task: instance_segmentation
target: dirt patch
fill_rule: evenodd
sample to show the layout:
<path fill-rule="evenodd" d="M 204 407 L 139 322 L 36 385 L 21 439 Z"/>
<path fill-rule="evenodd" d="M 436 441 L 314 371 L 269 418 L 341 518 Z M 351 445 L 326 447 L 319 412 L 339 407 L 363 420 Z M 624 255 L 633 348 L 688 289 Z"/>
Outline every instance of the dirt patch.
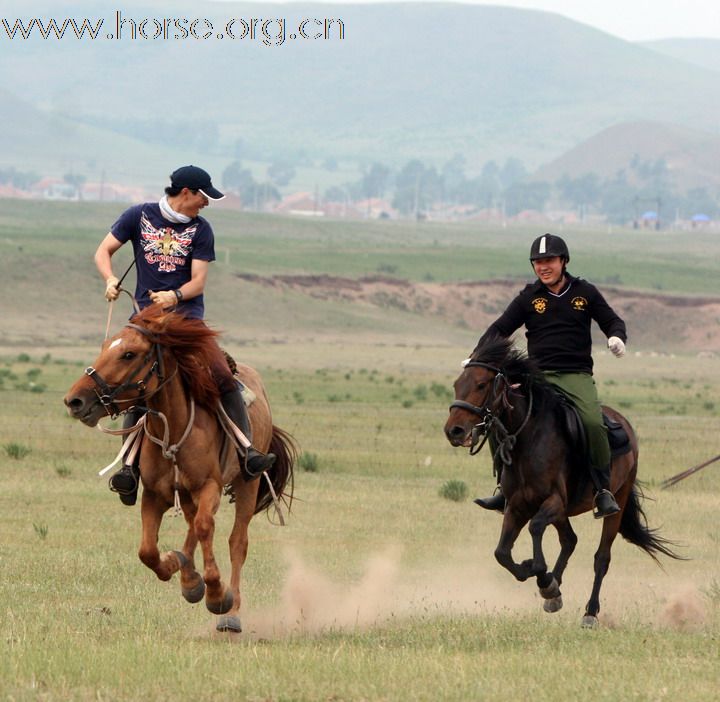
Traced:
<path fill-rule="evenodd" d="M 265 276 L 238 274 L 241 279 L 261 286 L 290 289 L 320 299 L 375 306 L 443 320 L 459 327 L 482 331 L 499 316 L 523 284 L 517 281 L 497 280 L 457 283 L 414 282 L 382 276 L 372 276 L 355 279 L 326 275 L 291 275 Z M 688 297 L 625 290 L 620 288 L 602 287 L 603 293 L 608 301 L 628 323 L 631 347 L 663 351 L 720 353 L 720 298 L 702 297 Z"/>

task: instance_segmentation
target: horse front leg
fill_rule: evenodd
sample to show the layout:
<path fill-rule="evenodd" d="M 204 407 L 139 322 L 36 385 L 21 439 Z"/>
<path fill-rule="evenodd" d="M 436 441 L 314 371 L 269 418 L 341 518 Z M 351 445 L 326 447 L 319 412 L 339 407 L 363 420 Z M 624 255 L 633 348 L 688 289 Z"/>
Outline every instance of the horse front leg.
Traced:
<path fill-rule="evenodd" d="M 533 559 L 529 564 L 532 574 L 536 576 L 536 580 L 540 593 L 544 600 L 543 609 L 547 612 L 551 613 L 559 611 L 563 606 L 560 588 L 560 582 L 555 576 L 555 571 L 548 573 L 542 545 L 543 537 L 548 525 L 568 521 L 565 517 L 565 506 L 559 494 L 555 494 L 545 500 L 530 522 L 529 527 L 533 545 Z M 564 565 L 561 566 L 560 573 L 564 569 Z M 562 560 L 562 554 L 558 561 Z"/>
<path fill-rule="evenodd" d="M 527 561 L 521 564 L 516 563 L 512 557 L 512 549 L 520 532 L 527 522 L 527 517 L 520 516 L 514 512 L 508 507 L 504 514 L 502 528 L 499 542 L 494 553 L 495 557 L 499 564 L 505 568 L 518 580 L 523 582 L 533 575 Z"/>
<path fill-rule="evenodd" d="M 233 527 L 229 539 L 229 547 L 231 563 L 231 572 L 230 587 L 234 596 L 233 606 L 228 612 L 219 618 L 215 628 L 219 631 L 224 631 L 234 633 L 241 633 L 242 627 L 239 611 L 242 601 L 240 588 L 241 574 L 242 568 L 246 560 L 248 551 L 248 527 L 254 513 L 257 496 L 258 483 L 255 481 L 248 483 L 241 479 L 235 482 L 234 486 L 235 502 L 235 517 Z"/>
<path fill-rule="evenodd" d="M 181 560 L 176 551 L 171 551 L 161 555 L 158 548 L 158 535 L 163 516 L 169 507 L 164 499 L 151 490 L 145 488 L 142 493 L 141 506 L 142 534 L 140 547 L 138 553 L 140 560 L 149 568 L 154 571 L 159 579 L 165 581 L 169 580 L 181 567 Z"/>
<path fill-rule="evenodd" d="M 565 518 L 554 524 L 557 531 L 561 548 L 558 558 L 553 568 L 552 573 L 560 586 L 562 583 L 562 578 L 570 558 L 574 551 L 577 544 L 578 539 L 571 525 L 569 520 Z"/>
<path fill-rule="evenodd" d="M 181 592 L 185 600 L 191 603 L 197 603 L 203 599 L 205 592 L 205 583 L 201 574 L 197 571 L 194 560 L 194 556 L 198 541 L 194 526 L 194 521 L 196 514 L 196 507 L 189 494 L 182 492 L 180 498 L 184 517 L 188 527 L 184 544 L 181 551 L 176 551 L 181 563 L 180 576 Z"/>
<path fill-rule="evenodd" d="M 197 511 L 194 521 L 194 531 L 200 544 L 203 556 L 204 569 L 203 576 L 206 587 L 205 599 L 208 610 L 215 614 L 223 614 L 229 611 L 233 604 L 233 593 L 222 581 L 219 569 L 216 562 L 213 549 L 213 542 L 215 527 L 215 521 L 214 516 L 220 504 L 221 492 L 221 486 L 213 480 L 207 480 L 202 487 L 194 496 L 197 502 Z"/>

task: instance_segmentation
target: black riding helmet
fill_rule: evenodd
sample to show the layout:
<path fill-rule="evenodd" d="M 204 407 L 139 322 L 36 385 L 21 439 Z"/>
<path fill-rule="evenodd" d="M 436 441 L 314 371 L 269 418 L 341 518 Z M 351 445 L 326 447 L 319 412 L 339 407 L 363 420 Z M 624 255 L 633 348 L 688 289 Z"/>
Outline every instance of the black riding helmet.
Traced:
<path fill-rule="evenodd" d="M 564 259 L 566 264 L 570 259 L 568 247 L 561 237 L 547 233 L 535 239 L 531 245 L 530 256 L 530 261 L 558 256 Z"/>

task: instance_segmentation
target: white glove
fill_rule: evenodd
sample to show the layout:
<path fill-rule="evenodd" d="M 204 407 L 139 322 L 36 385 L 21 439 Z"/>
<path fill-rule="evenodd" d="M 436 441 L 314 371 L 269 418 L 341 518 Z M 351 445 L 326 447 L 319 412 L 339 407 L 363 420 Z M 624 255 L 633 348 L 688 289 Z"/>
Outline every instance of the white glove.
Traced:
<path fill-rule="evenodd" d="M 116 300 L 119 296 L 119 279 L 114 276 L 110 276 L 106 281 L 105 297 L 108 301 L 112 301 Z"/>
<path fill-rule="evenodd" d="M 622 357 L 625 353 L 625 344 L 619 337 L 613 336 L 608 339 L 608 347 L 614 356 L 618 357 Z"/>
<path fill-rule="evenodd" d="M 159 304 L 164 309 L 169 309 L 174 307 L 177 305 L 178 299 L 174 291 L 170 290 L 171 291 L 160 291 L 156 292 L 150 291 L 149 295 L 153 303 Z"/>

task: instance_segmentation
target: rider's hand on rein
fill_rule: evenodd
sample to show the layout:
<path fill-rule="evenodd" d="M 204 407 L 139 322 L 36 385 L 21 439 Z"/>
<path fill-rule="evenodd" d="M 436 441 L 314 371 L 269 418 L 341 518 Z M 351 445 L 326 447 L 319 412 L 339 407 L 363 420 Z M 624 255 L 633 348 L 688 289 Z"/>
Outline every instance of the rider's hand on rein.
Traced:
<path fill-rule="evenodd" d="M 114 276 L 110 276 L 106 281 L 105 298 L 110 302 L 116 300 L 119 296 L 119 279 Z"/>
<path fill-rule="evenodd" d="M 160 305 L 164 309 L 169 309 L 174 307 L 177 305 L 178 299 L 174 291 L 170 290 L 166 291 L 150 292 L 150 297 L 153 302 Z"/>

